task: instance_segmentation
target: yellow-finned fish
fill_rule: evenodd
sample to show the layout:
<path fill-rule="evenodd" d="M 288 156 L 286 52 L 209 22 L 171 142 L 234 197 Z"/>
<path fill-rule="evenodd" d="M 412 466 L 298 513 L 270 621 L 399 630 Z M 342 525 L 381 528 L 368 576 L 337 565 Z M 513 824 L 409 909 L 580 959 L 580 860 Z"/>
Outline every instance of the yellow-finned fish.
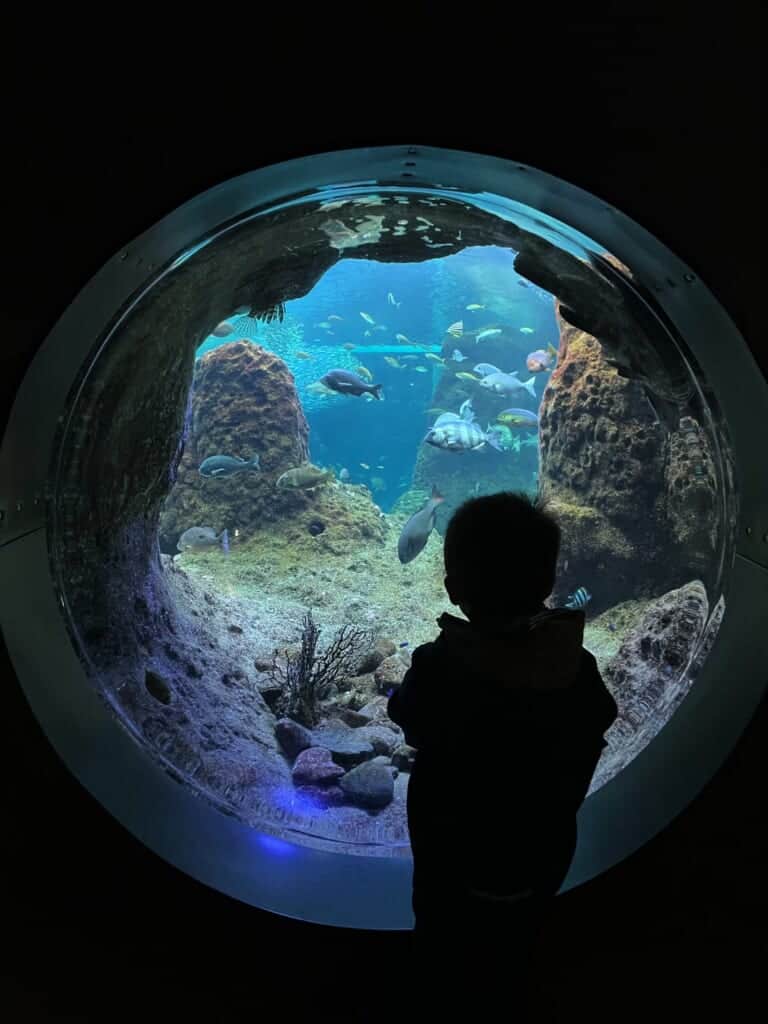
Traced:
<path fill-rule="evenodd" d="M 455 374 L 458 379 L 468 381 L 479 381 L 481 378 L 472 374 L 467 372 L 462 371 Z"/>
<path fill-rule="evenodd" d="M 395 368 L 401 368 L 401 364 L 395 357 L 389 356 L 385 356 L 384 361 L 391 366 Z"/>
<path fill-rule="evenodd" d="M 423 366 L 417 366 L 415 367 L 414 368 L 414 372 L 424 373 L 428 372 L 427 368 Z"/>
<path fill-rule="evenodd" d="M 426 353 L 425 358 L 444 365 L 445 360 L 439 356 L 433 353 Z"/>
<path fill-rule="evenodd" d="M 408 337 L 398 332 L 395 336 L 397 341 L 402 344 L 410 344 Z"/>
<path fill-rule="evenodd" d="M 361 462 L 358 464 L 364 469 L 369 471 L 370 467 L 367 463 Z"/>
<path fill-rule="evenodd" d="M 361 311 L 360 316 L 368 323 L 373 325 L 375 322 L 374 318 L 370 314 Z"/>
<path fill-rule="evenodd" d="M 361 364 L 356 367 L 356 372 L 365 379 L 369 381 L 373 380 L 373 375 L 368 368 Z"/>
<path fill-rule="evenodd" d="M 482 310 L 486 308 L 483 304 L 472 303 L 466 306 L 466 310 L 471 311 L 477 311 Z"/>

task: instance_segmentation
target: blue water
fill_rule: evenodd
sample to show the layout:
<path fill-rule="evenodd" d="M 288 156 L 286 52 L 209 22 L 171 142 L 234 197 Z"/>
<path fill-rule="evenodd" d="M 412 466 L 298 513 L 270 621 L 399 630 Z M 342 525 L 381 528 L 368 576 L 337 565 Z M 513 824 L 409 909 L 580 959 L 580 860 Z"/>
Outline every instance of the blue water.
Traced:
<path fill-rule="evenodd" d="M 198 348 L 197 357 L 220 345 L 243 338 L 257 342 L 283 358 L 293 374 L 310 428 L 310 457 L 317 465 L 348 469 L 351 482 L 368 485 L 381 508 L 387 512 L 409 486 L 418 450 L 435 417 L 426 411 L 434 406 L 433 390 L 442 372 L 454 372 L 424 357 L 427 352 L 439 353 L 448 326 L 459 320 L 470 330 L 492 325 L 532 328 L 533 334 L 520 334 L 503 371 L 518 370 L 521 381 L 531 376 L 525 369 L 525 354 L 559 340 L 552 297 L 515 274 L 512 250 L 477 246 L 452 255 L 418 263 L 385 263 L 343 258 L 328 271 L 307 296 L 286 303 L 284 321 L 265 324 L 243 316 L 228 317 L 236 331 L 225 338 L 210 337 Z M 330 370 L 340 368 L 354 370 L 362 364 L 382 386 L 385 401 L 314 393 L 308 388 Z M 507 404 L 532 408 L 529 396 L 523 394 Z M 471 371 L 475 361 L 468 347 L 469 357 L 460 369 Z M 465 309 L 471 302 L 486 306 L 476 313 Z M 412 344 L 399 344 L 394 335 L 405 335 Z M 359 313 L 366 312 L 382 330 L 367 322 Z M 390 366 L 386 357 L 398 359 L 399 367 Z M 539 398 L 544 386 L 537 381 L 536 390 Z M 399 306 L 387 301 L 391 292 Z M 461 338 L 454 345 L 461 351 Z"/>

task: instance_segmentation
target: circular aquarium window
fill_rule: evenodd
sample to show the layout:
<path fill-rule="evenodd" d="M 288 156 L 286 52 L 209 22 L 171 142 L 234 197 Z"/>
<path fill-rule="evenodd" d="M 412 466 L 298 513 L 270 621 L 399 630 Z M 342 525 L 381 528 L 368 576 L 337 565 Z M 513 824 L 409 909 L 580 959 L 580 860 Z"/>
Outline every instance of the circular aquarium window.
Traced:
<path fill-rule="evenodd" d="M 738 557 L 738 487 L 748 512 L 762 501 L 742 443 L 749 429 L 728 385 L 750 359 L 741 340 L 704 286 L 652 238 L 599 201 L 535 171 L 485 157 L 393 147 L 315 157 L 237 178 L 181 209 L 114 258 L 70 308 L 43 349 L 20 397 L 4 451 L 26 446 L 33 477 L 7 517 L 6 553 L 45 577 L 47 598 L 31 598 L 60 638 L 57 682 L 32 647 L 21 601 L 4 610 L 17 656 L 39 662 L 36 673 L 19 675 L 37 714 L 70 767 L 116 816 L 158 852 L 202 880 L 257 905 L 314 921 L 369 927 L 409 926 L 409 852 L 405 803 L 413 750 L 387 714 L 387 696 L 405 675 L 413 648 L 435 636 L 435 619 L 450 606 L 443 588 L 442 536 L 451 511 L 469 497 L 509 490 L 545 495 L 562 524 L 563 542 L 552 604 L 585 608 L 585 640 L 620 708 L 582 813 L 580 845 L 567 886 L 590 877 L 632 851 L 681 809 L 722 759 L 757 699 L 750 683 L 722 714 L 710 650 L 728 625 L 733 579 L 742 572 L 734 599 L 754 608 L 765 559 L 745 529 L 745 564 Z M 456 722 L 454 773 L 473 776 L 476 744 Z M 53 414 L 27 439 L 23 421 L 42 397 Z M 661 798 L 654 792 L 672 749 L 681 767 Z M 702 743 L 695 731 L 718 720 L 721 728 Z"/>

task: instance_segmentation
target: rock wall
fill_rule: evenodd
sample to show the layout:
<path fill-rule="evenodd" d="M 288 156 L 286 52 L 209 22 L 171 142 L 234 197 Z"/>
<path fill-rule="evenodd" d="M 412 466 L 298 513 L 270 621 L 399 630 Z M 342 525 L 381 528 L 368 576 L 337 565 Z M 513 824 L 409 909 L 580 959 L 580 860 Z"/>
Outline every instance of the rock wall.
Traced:
<path fill-rule="evenodd" d="M 540 411 L 541 489 L 561 521 L 564 536 L 554 601 L 560 604 L 576 587 L 585 586 L 593 595 L 592 611 L 600 611 L 621 600 L 656 594 L 701 574 L 714 577 L 716 532 L 711 513 L 714 508 L 717 484 L 706 435 L 690 416 L 682 419 L 680 430 L 670 432 L 658 418 L 641 384 L 621 376 L 608 362 L 599 340 L 566 322 L 558 308 L 561 336 L 558 361 L 544 394 Z M 693 435 L 702 475 L 692 465 L 688 436 Z"/>
<path fill-rule="evenodd" d="M 218 531 L 225 527 L 245 535 L 269 522 L 301 510 L 309 499 L 306 495 L 275 488 L 275 481 L 283 472 L 308 460 L 308 427 L 289 369 L 279 357 L 246 340 L 221 345 L 198 360 L 193 375 L 189 430 L 174 485 L 163 508 L 160 524 L 161 550 L 173 555 L 179 535 L 190 526 L 211 526 Z M 197 470 L 204 459 L 217 453 L 248 458 L 259 454 L 261 471 L 249 471 L 221 479 L 204 478 Z"/>
<path fill-rule="evenodd" d="M 618 773 L 651 741 L 680 705 L 714 640 L 723 614 L 723 606 L 721 601 L 710 616 L 706 590 L 700 581 L 696 580 L 666 593 L 649 605 L 642 619 L 623 641 L 617 653 L 605 669 L 604 678 L 618 705 L 619 715 L 606 735 L 608 744 L 592 784 L 593 791 Z"/>

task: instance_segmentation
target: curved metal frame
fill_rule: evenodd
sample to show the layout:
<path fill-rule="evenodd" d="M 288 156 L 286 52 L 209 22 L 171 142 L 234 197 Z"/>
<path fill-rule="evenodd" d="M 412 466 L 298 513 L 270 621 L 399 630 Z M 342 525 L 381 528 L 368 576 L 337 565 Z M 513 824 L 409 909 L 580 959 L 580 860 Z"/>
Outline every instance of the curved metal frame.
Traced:
<path fill-rule="evenodd" d="M 768 388 L 736 327 L 692 271 L 642 228 L 597 198 L 540 171 L 488 156 L 418 147 L 398 146 L 323 154 L 262 169 L 224 183 L 182 206 L 112 258 L 73 301 L 38 352 L 19 390 L 0 453 L 0 620 L 15 669 L 30 706 L 64 763 L 103 806 L 153 851 L 200 881 L 248 903 L 290 917 L 329 925 L 377 929 L 410 928 L 410 861 L 405 858 L 346 856 L 275 841 L 220 813 L 163 773 L 137 746 L 90 686 L 67 633 L 50 573 L 42 499 L 55 430 L 71 385 L 96 340 L 124 301 L 186 247 L 257 206 L 330 186 L 390 183 L 404 188 L 439 187 L 507 196 L 564 223 L 595 240 L 633 269 L 638 280 L 653 290 L 658 303 L 694 353 L 721 406 L 731 434 L 740 486 L 741 518 L 726 615 L 713 651 L 687 698 L 663 730 L 622 773 L 595 793 L 581 809 L 579 846 L 563 891 L 590 879 L 631 854 L 681 812 L 722 763 L 749 720 L 763 692 L 768 657 L 768 495 L 763 450 L 754 433 L 755 410 L 768 408 Z"/>

